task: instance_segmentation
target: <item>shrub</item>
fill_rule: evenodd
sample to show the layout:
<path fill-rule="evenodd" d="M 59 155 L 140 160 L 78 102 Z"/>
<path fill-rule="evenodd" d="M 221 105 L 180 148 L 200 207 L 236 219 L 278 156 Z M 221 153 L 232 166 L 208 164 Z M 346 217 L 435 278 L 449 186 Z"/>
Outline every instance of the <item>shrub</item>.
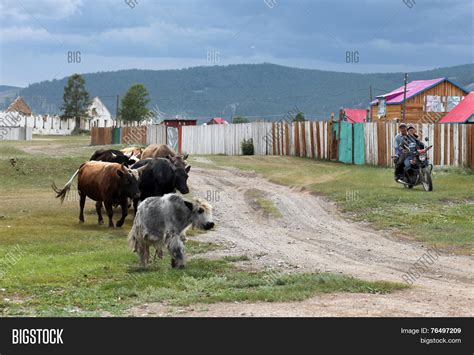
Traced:
<path fill-rule="evenodd" d="M 251 138 L 247 139 L 243 139 L 241 143 L 242 153 L 244 155 L 254 155 L 254 150 L 253 139 Z"/>

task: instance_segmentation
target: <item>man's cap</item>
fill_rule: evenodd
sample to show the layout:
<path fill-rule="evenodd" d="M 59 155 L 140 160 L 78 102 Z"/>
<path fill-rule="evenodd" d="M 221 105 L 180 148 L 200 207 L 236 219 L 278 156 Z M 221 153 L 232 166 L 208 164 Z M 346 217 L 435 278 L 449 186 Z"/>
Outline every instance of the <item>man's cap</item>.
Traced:
<path fill-rule="evenodd" d="M 408 129 L 414 129 L 414 126 L 411 124 L 409 124 L 408 127 Z"/>
<path fill-rule="evenodd" d="M 408 126 L 404 123 L 400 123 L 399 128 L 406 127 Z"/>

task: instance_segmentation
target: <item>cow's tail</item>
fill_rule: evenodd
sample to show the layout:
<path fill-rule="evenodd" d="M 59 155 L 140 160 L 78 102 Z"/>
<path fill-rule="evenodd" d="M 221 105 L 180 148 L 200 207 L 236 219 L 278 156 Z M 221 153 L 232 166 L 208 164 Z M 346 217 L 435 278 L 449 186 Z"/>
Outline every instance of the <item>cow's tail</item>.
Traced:
<path fill-rule="evenodd" d="M 53 182 L 51 186 L 53 190 L 54 190 L 56 194 L 56 198 L 60 198 L 62 204 L 67 194 L 70 189 L 73 182 L 73 181 L 78 174 L 80 169 L 82 166 L 81 164 L 81 167 L 75 171 L 75 172 L 68 182 L 65 185 L 62 189 L 60 189 L 56 186 L 54 182 Z"/>

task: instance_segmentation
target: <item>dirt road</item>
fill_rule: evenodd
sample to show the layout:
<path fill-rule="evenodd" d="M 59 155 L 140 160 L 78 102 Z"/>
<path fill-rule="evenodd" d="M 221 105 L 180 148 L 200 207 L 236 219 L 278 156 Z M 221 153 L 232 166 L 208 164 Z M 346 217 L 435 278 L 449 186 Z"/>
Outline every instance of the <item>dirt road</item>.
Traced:
<path fill-rule="evenodd" d="M 421 243 L 398 239 L 385 232 L 376 231 L 367 226 L 344 219 L 336 210 L 334 205 L 322 198 L 308 192 L 274 184 L 252 173 L 231 169 L 213 169 L 193 168 L 189 181 L 194 194 L 210 198 L 215 210 L 216 230 L 199 237 L 200 240 L 216 242 L 225 245 L 225 249 L 209 253 L 209 257 L 227 255 L 247 255 L 251 260 L 240 262 L 239 267 L 254 269 L 273 269 L 279 272 L 326 272 L 341 273 L 364 279 L 403 282 L 402 275 L 421 257 L 428 251 Z M 450 255 L 443 253 L 415 283 L 412 288 L 386 295 L 345 293 L 317 296 L 302 302 L 268 303 L 227 303 L 195 305 L 191 307 L 173 307 L 160 304 L 147 304 L 135 309 L 132 313 L 136 315 L 225 316 L 451 316 L 474 316 L 473 257 Z M 283 216 L 276 218 L 259 209 L 251 197 L 256 188 L 259 194 L 272 201 Z"/>

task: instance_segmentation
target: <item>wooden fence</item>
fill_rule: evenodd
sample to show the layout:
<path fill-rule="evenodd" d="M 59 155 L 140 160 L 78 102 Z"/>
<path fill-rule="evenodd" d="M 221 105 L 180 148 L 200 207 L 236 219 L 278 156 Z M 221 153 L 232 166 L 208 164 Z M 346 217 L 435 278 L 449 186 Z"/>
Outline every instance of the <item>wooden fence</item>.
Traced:
<path fill-rule="evenodd" d="M 112 128 L 108 128 L 92 127 L 91 132 L 91 145 L 105 145 L 112 144 Z"/>
<path fill-rule="evenodd" d="M 465 166 L 474 168 L 474 125 L 458 124 L 414 124 L 414 125 L 423 143 L 426 136 L 429 140 L 427 145 L 434 145 L 429 156 L 434 165 L 459 166 Z M 370 165 L 389 166 L 393 165 L 391 157 L 394 153 L 394 138 L 397 133 L 398 128 L 396 123 L 364 123 L 365 147 L 365 163 Z"/>
<path fill-rule="evenodd" d="M 32 140 L 32 128 L 28 127 L 14 127 L 0 126 L 0 141 L 6 141 L 15 140 L 13 141 L 22 140 Z"/>
<path fill-rule="evenodd" d="M 268 146 L 267 150 L 268 154 L 279 155 L 287 155 L 312 158 L 317 159 L 336 159 L 337 148 L 333 143 L 334 136 L 332 130 L 332 122 L 328 121 L 306 121 L 292 124 L 284 123 L 273 123 L 270 136 L 267 140 Z"/>
<path fill-rule="evenodd" d="M 243 124 L 192 126 L 182 126 L 181 149 L 192 155 L 209 154 L 241 155 L 241 140 L 252 138 L 256 155 L 284 155 L 304 157 L 315 159 L 334 160 L 350 163 L 384 166 L 392 166 L 391 157 L 394 153 L 394 139 L 398 130 L 397 123 L 386 122 L 350 124 L 346 122 L 318 121 L 307 121 L 295 123 L 277 123 L 259 122 Z M 434 145 L 429 155 L 434 165 L 474 167 L 474 125 L 458 124 L 414 124 L 421 139 L 429 137 L 429 145 Z M 113 128 L 93 128 L 91 132 L 91 145 L 113 144 L 111 142 L 131 144 L 167 144 L 167 127 L 162 125 L 121 128 L 119 141 L 113 139 Z"/>
<path fill-rule="evenodd" d="M 167 144 L 166 126 L 160 125 L 151 125 L 149 126 L 121 127 L 119 128 L 105 127 L 107 128 L 95 127 L 91 127 L 91 145 L 127 144 L 130 145 L 136 144 L 141 145 L 145 145 L 154 143 L 159 144 Z"/>
<path fill-rule="evenodd" d="M 252 138 L 256 155 L 262 155 L 273 154 L 267 141 L 271 140 L 272 123 L 260 122 L 254 123 L 222 125 L 188 126 L 182 126 L 182 140 L 181 144 L 182 150 L 190 154 L 214 154 L 237 155 L 241 155 L 241 144 L 242 140 Z"/>
<path fill-rule="evenodd" d="M 393 166 L 391 157 L 394 153 L 394 140 L 398 130 L 397 123 L 388 122 L 372 123 L 360 123 L 353 126 L 347 122 L 317 121 L 306 121 L 294 123 L 256 123 L 223 125 L 189 126 L 183 127 L 182 144 L 183 150 L 191 154 L 214 154 L 241 155 L 241 143 L 243 139 L 253 138 L 255 154 L 260 155 L 286 155 L 328 160 L 337 160 L 350 163 L 350 155 L 356 164 L 362 164 L 382 166 Z M 474 125 L 426 124 L 414 124 L 421 139 L 429 138 L 428 144 L 434 146 L 429 154 L 431 161 L 436 165 L 459 166 L 474 167 Z M 343 133 L 353 134 L 348 137 L 341 134 L 341 125 Z M 342 142 L 339 137 L 348 138 Z"/>

